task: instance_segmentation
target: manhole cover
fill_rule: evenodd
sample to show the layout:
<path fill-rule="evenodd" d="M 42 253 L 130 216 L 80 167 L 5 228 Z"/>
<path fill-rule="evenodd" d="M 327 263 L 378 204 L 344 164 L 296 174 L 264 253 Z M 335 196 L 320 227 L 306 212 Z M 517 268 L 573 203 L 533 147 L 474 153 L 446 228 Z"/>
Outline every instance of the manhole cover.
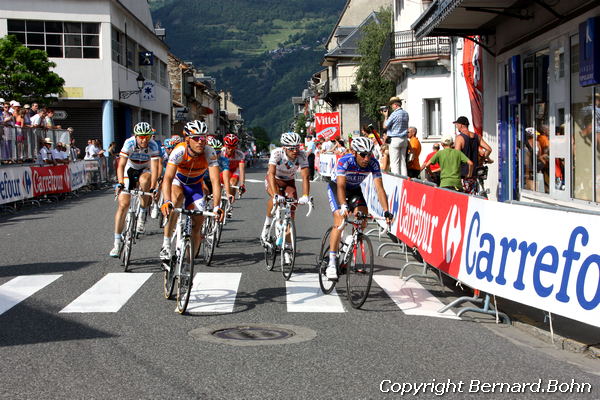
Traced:
<path fill-rule="evenodd" d="M 297 343 L 310 340 L 316 337 L 316 332 L 311 329 L 303 327 L 287 325 L 247 324 L 241 324 L 233 325 L 218 325 L 199 328 L 192 330 L 189 334 L 196 339 L 209 342 L 233 345 L 238 346 L 250 346 L 280 344 Z"/>

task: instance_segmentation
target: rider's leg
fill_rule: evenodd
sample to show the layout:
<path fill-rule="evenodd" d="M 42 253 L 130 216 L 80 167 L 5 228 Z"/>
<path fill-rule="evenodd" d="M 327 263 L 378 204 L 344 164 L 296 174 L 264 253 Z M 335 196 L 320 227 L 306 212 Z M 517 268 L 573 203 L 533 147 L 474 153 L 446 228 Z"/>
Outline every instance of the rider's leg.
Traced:
<path fill-rule="evenodd" d="M 171 252 L 171 239 L 173 232 L 175 226 L 178 218 L 178 214 L 174 212 L 171 212 L 168 219 L 167 223 L 164 228 L 163 238 L 163 242 L 161 250 L 161 259 L 166 259 L 170 258 Z M 184 199 L 184 195 L 182 187 L 175 184 L 173 184 L 171 190 L 171 197 L 174 207 L 179 208 L 182 206 Z"/>
<path fill-rule="evenodd" d="M 337 199 L 337 190 L 335 182 L 331 182 L 328 186 L 328 194 L 330 206 L 333 214 L 333 224 L 330 236 L 329 261 L 329 265 L 326 272 L 328 278 L 333 279 L 337 279 L 337 256 L 341 234 L 341 232 L 338 228 L 342 225 L 344 218 L 339 213 L 340 206 Z"/>
<path fill-rule="evenodd" d="M 269 197 L 269 198 L 266 204 L 266 215 L 263 227 L 261 234 L 261 238 L 265 243 L 268 239 L 267 237 L 272 221 L 273 199 L 274 193 L 271 192 L 266 181 L 265 180 L 266 191 Z"/>
<path fill-rule="evenodd" d="M 130 198 L 129 193 L 121 192 L 118 199 L 118 205 L 114 220 L 114 248 L 110 251 L 110 256 L 114 257 L 118 257 L 120 251 L 125 215 L 129 206 Z"/>
<path fill-rule="evenodd" d="M 201 233 L 201 229 L 204 221 L 204 216 L 200 215 L 192 216 L 192 233 L 193 253 L 194 255 L 198 253 L 199 246 L 204 238 Z"/>
<path fill-rule="evenodd" d="M 151 202 L 151 196 L 141 196 L 140 207 L 140 213 L 137 225 L 137 232 L 144 232 L 144 225 L 149 206 Z M 147 192 L 150 190 L 151 180 L 151 174 L 147 172 L 140 175 L 139 182 L 139 186 L 141 191 Z"/>

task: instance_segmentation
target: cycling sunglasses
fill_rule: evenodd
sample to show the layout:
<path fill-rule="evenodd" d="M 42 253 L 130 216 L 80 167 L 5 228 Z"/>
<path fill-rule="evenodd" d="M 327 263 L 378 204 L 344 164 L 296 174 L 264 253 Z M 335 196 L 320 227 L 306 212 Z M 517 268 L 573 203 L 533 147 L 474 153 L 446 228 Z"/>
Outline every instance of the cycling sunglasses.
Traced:
<path fill-rule="evenodd" d="M 189 136 L 191 140 L 193 140 L 197 142 L 202 141 L 206 141 L 207 137 L 203 135 L 199 135 L 197 136 Z"/>
<path fill-rule="evenodd" d="M 285 149 L 291 151 L 299 151 L 299 146 L 286 146 Z"/>
<path fill-rule="evenodd" d="M 366 157 L 374 155 L 372 154 L 374 153 L 365 151 L 363 152 L 358 152 L 356 153 L 362 157 L 362 158 L 366 158 Z"/>

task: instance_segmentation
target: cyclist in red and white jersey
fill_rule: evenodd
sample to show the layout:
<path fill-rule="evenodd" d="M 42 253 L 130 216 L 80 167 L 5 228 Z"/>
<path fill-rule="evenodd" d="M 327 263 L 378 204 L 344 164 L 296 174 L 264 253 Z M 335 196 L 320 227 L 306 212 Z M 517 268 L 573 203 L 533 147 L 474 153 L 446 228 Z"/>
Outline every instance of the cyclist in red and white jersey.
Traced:
<path fill-rule="evenodd" d="M 237 148 L 239 143 L 238 137 L 233 134 L 227 134 L 224 138 L 224 147 L 221 153 L 221 155 L 227 158 L 229 161 L 230 186 L 239 186 L 242 195 L 245 191 L 245 156 L 243 152 Z M 229 195 L 235 197 L 237 190 L 231 188 Z M 221 181 L 223 184 L 223 174 L 221 174 Z M 239 176 L 237 172 L 239 167 Z"/>

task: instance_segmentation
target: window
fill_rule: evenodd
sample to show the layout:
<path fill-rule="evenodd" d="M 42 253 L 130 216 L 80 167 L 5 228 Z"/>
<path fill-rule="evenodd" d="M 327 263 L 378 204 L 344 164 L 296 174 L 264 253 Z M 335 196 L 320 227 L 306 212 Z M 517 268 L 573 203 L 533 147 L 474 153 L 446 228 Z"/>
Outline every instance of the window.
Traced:
<path fill-rule="evenodd" d="M 124 54 L 124 42 L 125 38 L 124 34 L 112 27 L 112 60 L 122 65 L 126 64 L 125 63 Z"/>
<path fill-rule="evenodd" d="M 431 136 L 441 136 L 441 99 L 437 98 L 432 99 L 423 99 L 424 111 L 424 123 L 422 135 L 424 139 Z"/>
<path fill-rule="evenodd" d="M 42 50 L 46 51 L 49 57 L 60 58 L 99 58 L 99 23 L 26 20 L 7 20 L 8 34 L 15 35 L 20 42 L 29 48 Z"/>
<path fill-rule="evenodd" d="M 160 84 L 165 87 L 167 87 L 167 68 L 166 63 L 162 62 L 164 61 L 159 61 L 160 75 Z"/>
<path fill-rule="evenodd" d="M 135 58 L 136 50 L 136 42 L 131 39 L 132 38 L 127 37 L 126 40 L 126 67 L 133 70 L 137 64 L 137 62 Z"/>

